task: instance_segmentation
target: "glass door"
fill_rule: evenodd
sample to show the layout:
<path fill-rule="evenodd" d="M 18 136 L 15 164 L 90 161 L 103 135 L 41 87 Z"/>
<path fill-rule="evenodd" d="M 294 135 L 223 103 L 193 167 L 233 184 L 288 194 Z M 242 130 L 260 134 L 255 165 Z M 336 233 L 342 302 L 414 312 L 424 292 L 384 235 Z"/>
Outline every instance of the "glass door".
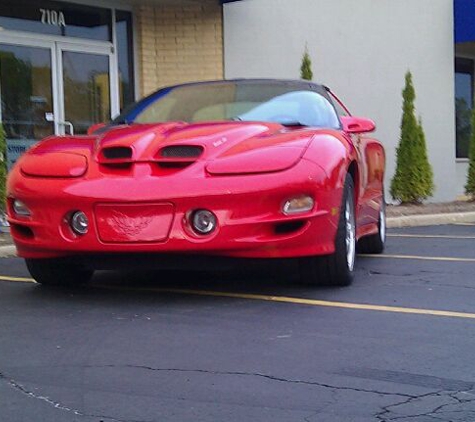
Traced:
<path fill-rule="evenodd" d="M 38 43 L 34 46 L 29 46 L 18 44 L 9 44 L 0 42 L 0 117 L 6 134 L 7 146 L 7 161 L 9 169 L 20 155 L 40 139 L 53 134 L 55 129 L 52 121 L 54 114 L 54 102 L 52 78 L 54 64 L 52 58 L 52 45 Z"/>
<path fill-rule="evenodd" d="M 4 34 L 0 32 L 0 119 L 5 129 L 7 141 L 7 160 L 9 169 L 20 156 L 37 141 L 52 134 L 85 134 L 90 126 L 96 123 L 106 122 L 119 113 L 119 98 L 117 58 L 112 52 L 111 43 L 88 42 L 67 42 L 52 40 L 37 40 L 27 37 Z"/>
<path fill-rule="evenodd" d="M 116 74 L 113 70 L 113 57 L 111 48 L 96 47 L 57 43 L 58 77 L 58 92 L 60 108 L 57 123 L 57 132 L 61 134 L 86 134 L 89 127 L 96 123 L 106 122 L 119 112 L 117 89 L 111 88 L 117 86 L 114 80 Z"/>

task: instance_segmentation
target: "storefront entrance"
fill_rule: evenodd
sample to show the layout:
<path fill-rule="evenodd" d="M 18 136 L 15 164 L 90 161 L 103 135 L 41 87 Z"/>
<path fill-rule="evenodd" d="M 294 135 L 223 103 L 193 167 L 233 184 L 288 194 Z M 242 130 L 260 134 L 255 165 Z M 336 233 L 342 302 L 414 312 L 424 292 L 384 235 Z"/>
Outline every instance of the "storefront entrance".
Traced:
<path fill-rule="evenodd" d="M 0 36 L 0 85 L 1 117 L 7 137 L 7 157 L 9 166 L 29 147 L 43 137 L 54 134 L 85 134 L 88 127 L 95 123 L 107 121 L 119 112 L 118 90 L 113 88 L 118 86 L 113 70 L 113 61 L 112 48 L 108 46 L 85 44 L 79 42 L 43 41 L 9 38 Z"/>
<path fill-rule="evenodd" d="M 44 0 L 17 0 L 12 3 L 0 2 L 0 121 L 3 125 L 7 140 L 7 160 L 9 168 L 25 150 L 42 138 L 51 135 L 85 134 L 88 128 L 95 123 L 108 121 L 114 116 L 120 113 L 120 109 L 134 100 L 132 14 L 124 10 L 84 5 L 66 1 Z"/>

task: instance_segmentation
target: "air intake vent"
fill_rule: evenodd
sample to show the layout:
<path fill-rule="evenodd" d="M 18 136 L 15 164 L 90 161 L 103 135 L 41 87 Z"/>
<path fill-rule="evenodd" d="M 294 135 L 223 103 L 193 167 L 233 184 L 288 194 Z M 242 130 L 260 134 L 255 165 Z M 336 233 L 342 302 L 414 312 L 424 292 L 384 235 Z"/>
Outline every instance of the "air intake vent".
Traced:
<path fill-rule="evenodd" d="M 175 146 L 167 146 L 160 150 L 159 157 L 166 158 L 196 158 L 200 156 L 203 151 L 203 147 L 199 146 L 185 145 L 177 145 Z"/>
<path fill-rule="evenodd" d="M 102 149 L 102 154 L 105 159 L 112 160 L 127 160 L 132 158 L 132 149 L 129 147 L 110 147 Z"/>

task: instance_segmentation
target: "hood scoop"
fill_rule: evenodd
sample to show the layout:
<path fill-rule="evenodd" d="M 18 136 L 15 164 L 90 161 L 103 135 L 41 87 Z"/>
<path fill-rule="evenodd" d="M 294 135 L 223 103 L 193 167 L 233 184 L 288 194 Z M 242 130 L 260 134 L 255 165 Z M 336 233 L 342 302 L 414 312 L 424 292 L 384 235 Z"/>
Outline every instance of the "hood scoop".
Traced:
<path fill-rule="evenodd" d="M 203 146 L 199 145 L 169 145 L 161 148 L 155 158 L 155 160 L 161 167 L 183 168 L 195 162 L 203 154 L 204 150 Z"/>
<path fill-rule="evenodd" d="M 113 146 L 115 147 L 107 147 L 102 149 L 102 155 L 104 159 L 109 160 L 131 160 L 132 158 L 132 149 L 129 147 Z"/>
<path fill-rule="evenodd" d="M 149 159 L 145 159 L 137 160 L 134 156 L 134 149 L 130 146 L 123 146 L 115 145 L 111 146 L 103 147 L 98 155 L 98 161 L 100 164 L 120 167 L 132 165 L 136 161 L 145 161 L 154 162 L 162 167 L 171 168 L 183 168 L 195 162 L 204 153 L 204 147 L 199 145 L 170 145 L 160 148 L 156 154 Z"/>

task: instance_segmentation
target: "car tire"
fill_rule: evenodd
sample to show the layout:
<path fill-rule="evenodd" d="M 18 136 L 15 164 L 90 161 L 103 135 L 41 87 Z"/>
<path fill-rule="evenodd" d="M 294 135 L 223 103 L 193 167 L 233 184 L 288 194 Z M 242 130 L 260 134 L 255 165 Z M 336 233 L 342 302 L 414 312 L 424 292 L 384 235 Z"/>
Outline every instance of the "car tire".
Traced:
<path fill-rule="evenodd" d="M 383 197 L 379 214 L 378 223 L 378 231 L 375 235 L 366 236 L 360 239 L 358 243 L 358 252 L 362 253 L 373 254 L 380 254 L 384 251 L 386 239 L 386 205 Z"/>
<path fill-rule="evenodd" d="M 300 262 L 301 278 L 304 283 L 315 285 L 347 286 L 352 283 L 354 272 L 354 267 L 356 256 L 356 229 L 355 216 L 354 193 L 354 186 L 352 177 L 348 174 L 346 177 L 343 192 L 342 202 L 337 231 L 335 239 L 335 252 L 330 255 L 302 258 Z"/>
<path fill-rule="evenodd" d="M 30 273 L 37 283 L 47 286 L 80 286 L 85 284 L 91 280 L 94 271 L 86 268 L 63 261 L 59 259 L 26 259 L 25 262 Z"/>

